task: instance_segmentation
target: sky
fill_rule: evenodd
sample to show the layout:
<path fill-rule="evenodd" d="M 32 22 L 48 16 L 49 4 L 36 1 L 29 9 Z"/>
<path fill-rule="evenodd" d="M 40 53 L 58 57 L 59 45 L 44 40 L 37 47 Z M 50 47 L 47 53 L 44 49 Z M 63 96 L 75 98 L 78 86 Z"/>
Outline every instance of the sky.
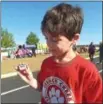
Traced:
<path fill-rule="evenodd" d="M 28 1 L 13 1 L 3 2 L 2 0 L 1 9 L 1 26 L 3 29 L 7 29 L 8 31 L 9 32 L 13 34 L 16 44 L 25 44 L 26 39 L 30 32 L 34 32 L 38 37 L 39 38 L 41 43 L 45 43 L 45 42 L 44 35 L 43 37 L 40 27 L 41 29 L 41 22 L 47 10 L 60 3 L 64 1 L 59 2 L 51 1 L 52 2 L 48 1 L 43 2 L 31 1 L 32 2 Z M 102 39 L 102 2 L 89 2 L 85 1 L 87 2 L 80 1 L 82 2 L 74 1 L 76 2 L 72 1 L 73 2 L 68 1 L 70 2 L 64 2 L 70 4 L 71 4 L 75 6 L 77 5 L 81 7 L 83 9 L 84 15 L 84 22 L 80 36 L 80 38 L 77 44 L 90 44 L 91 41 L 95 43 L 95 44 L 99 44 Z"/>

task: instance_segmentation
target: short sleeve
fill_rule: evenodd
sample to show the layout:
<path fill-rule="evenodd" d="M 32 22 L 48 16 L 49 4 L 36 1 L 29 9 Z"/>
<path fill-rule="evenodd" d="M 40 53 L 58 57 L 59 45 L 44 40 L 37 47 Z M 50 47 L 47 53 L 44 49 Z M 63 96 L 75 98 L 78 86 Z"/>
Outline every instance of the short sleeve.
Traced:
<path fill-rule="evenodd" d="M 102 79 L 97 69 L 94 65 L 91 65 L 91 68 L 90 66 L 88 72 L 86 72 L 84 83 L 84 86 L 85 90 L 83 95 L 84 99 L 83 98 L 84 102 L 89 103 L 102 103 L 103 101 L 102 102 L 103 97 L 102 99 L 103 95 L 102 88 L 103 86 Z"/>

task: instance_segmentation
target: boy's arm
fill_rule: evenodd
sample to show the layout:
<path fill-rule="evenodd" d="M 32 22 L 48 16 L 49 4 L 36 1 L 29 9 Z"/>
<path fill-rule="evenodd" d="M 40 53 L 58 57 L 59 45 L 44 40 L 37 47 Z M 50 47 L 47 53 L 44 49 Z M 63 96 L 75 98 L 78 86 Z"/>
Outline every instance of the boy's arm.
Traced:
<path fill-rule="evenodd" d="M 43 73 L 42 73 L 45 68 L 44 69 L 45 63 L 46 58 L 42 63 L 41 68 L 39 69 L 41 69 L 38 74 L 37 77 L 37 79 L 33 78 L 29 83 L 30 86 L 37 90 L 41 92 L 42 88 L 42 81 Z"/>
<path fill-rule="evenodd" d="M 25 82 L 30 85 L 30 86 L 36 90 L 38 89 L 39 86 L 38 86 L 38 81 L 32 75 L 29 74 L 28 78 L 20 73 L 19 71 L 18 74 L 24 82 Z M 29 79 L 28 79 L 29 78 Z"/>
<path fill-rule="evenodd" d="M 33 78 L 30 82 L 29 85 L 36 90 L 39 90 L 37 91 L 41 92 L 41 86 L 42 88 L 40 81 L 39 82 L 40 73 L 42 72 L 39 72 L 37 76 L 37 79 Z"/>
<path fill-rule="evenodd" d="M 90 65 L 92 66 L 89 68 L 92 68 L 92 70 L 90 69 L 88 73 L 87 74 L 85 78 L 85 80 L 84 85 L 85 83 L 84 87 L 85 89 L 83 97 L 84 95 L 84 97 L 83 101 L 84 99 L 84 102 L 91 103 L 102 103 L 103 101 L 103 97 L 102 99 L 103 95 L 102 88 L 103 86 L 102 79 L 99 73 L 94 65 Z"/>
<path fill-rule="evenodd" d="M 30 81 L 29 85 L 36 90 L 40 91 L 41 93 L 40 85 L 36 79 L 34 77 L 34 79 Z"/>
<path fill-rule="evenodd" d="M 41 69 L 38 74 L 37 76 L 37 80 L 35 79 L 31 80 L 30 85 L 32 87 L 41 92 L 42 88 L 42 81 L 43 75 L 43 71 L 45 68 L 44 69 L 45 63 L 46 58 L 42 63 L 40 70 Z"/>
<path fill-rule="evenodd" d="M 39 85 L 37 79 L 33 77 L 33 75 L 31 71 L 28 66 L 29 65 L 24 64 L 20 64 L 15 68 L 18 74 L 21 78 L 21 79 L 31 86 L 32 87 L 37 90 L 38 88 L 39 90 Z"/>
<path fill-rule="evenodd" d="M 34 77 L 29 83 L 30 86 L 35 89 L 38 89 L 38 83 L 36 79 Z"/>

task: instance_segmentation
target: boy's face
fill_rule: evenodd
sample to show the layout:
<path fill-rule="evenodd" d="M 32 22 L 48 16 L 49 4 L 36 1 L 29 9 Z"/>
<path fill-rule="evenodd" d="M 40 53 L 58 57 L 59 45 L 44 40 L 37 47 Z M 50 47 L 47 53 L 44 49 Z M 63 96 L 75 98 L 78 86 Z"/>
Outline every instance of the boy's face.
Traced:
<path fill-rule="evenodd" d="M 72 46 L 74 43 L 74 41 L 73 40 L 69 41 L 70 40 L 66 37 L 62 35 L 61 35 L 54 37 L 49 34 L 45 34 L 46 41 L 50 52 L 53 54 L 51 55 L 58 57 L 62 55 L 67 52 L 71 51 L 72 50 Z"/>

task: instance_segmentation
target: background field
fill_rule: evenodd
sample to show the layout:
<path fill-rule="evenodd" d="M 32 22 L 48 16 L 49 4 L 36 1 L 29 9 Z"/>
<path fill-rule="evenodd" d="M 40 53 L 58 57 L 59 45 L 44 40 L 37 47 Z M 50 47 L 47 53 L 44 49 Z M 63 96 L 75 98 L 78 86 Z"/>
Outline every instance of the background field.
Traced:
<path fill-rule="evenodd" d="M 3 60 L 1 64 L 1 74 L 7 74 L 5 73 L 15 72 L 14 67 L 15 69 L 15 66 L 21 63 L 29 64 L 30 67 L 32 71 L 39 71 L 40 69 L 41 64 L 43 60 L 49 56 L 50 55 L 37 55 L 36 59 L 35 57 L 29 58 L 15 59 L 11 59 Z M 88 57 L 88 53 L 83 53 L 85 54 L 81 54 L 81 56 L 86 57 Z M 98 55 L 98 53 L 97 53 L 94 55 Z"/>
<path fill-rule="evenodd" d="M 3 60 L 1 64 L 1 74 L 3 74 L 11 72 L 15 72 L 14 67 L 21 63 L 29 64 L 30 67 L 32 71 L 38 71 L 40 68 L 42 61 L 47 57 L 49 56 L 47 55 L 37 55 L 36 59 L 35 57 L 29 58 L 15 59 L 13 59 Z"/>

